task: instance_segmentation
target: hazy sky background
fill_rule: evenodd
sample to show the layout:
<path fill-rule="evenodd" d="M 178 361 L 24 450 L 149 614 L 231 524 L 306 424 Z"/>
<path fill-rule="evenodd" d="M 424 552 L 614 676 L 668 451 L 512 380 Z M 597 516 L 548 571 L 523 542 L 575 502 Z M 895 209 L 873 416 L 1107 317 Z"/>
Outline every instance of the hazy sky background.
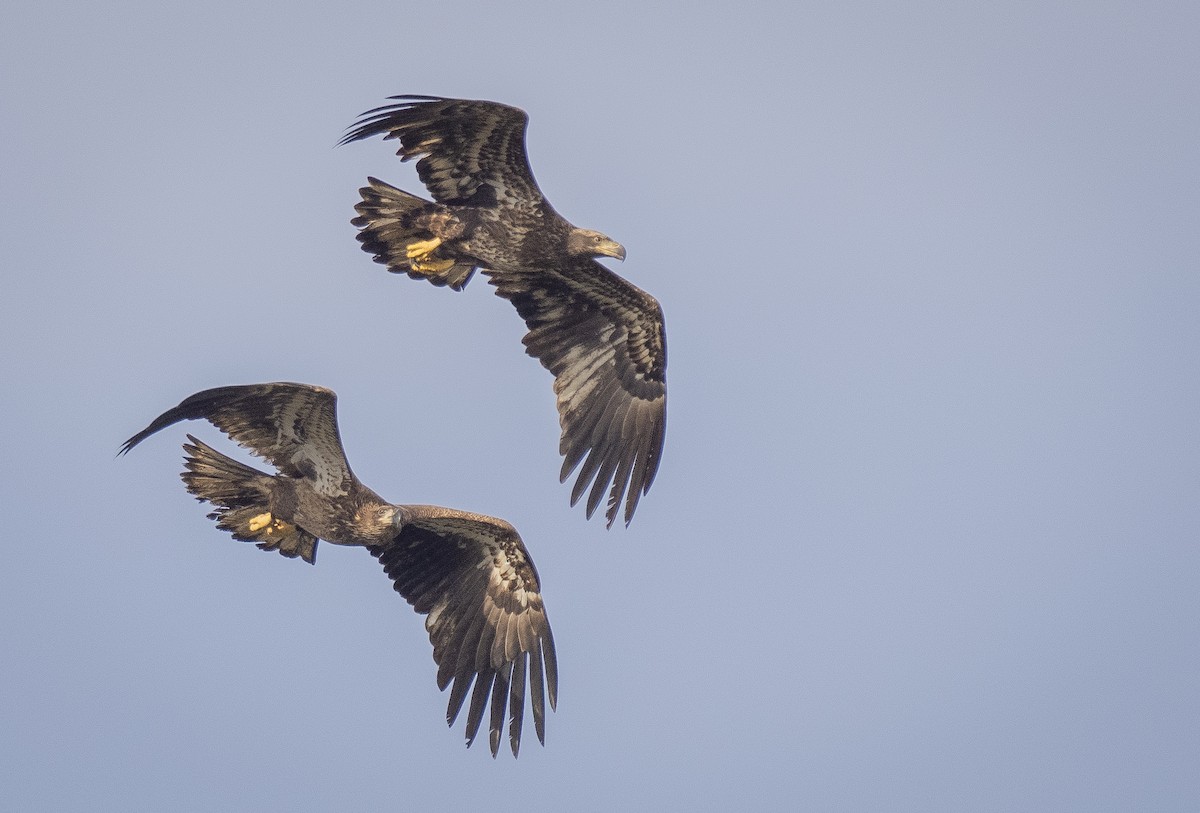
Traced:
<path fill-rule="evenodd" d="M 1182 3 L 741 3 L 667 12 L 650 4 L 332 3 L 296 8 L 241 0 L 198 5 L 12 3 L 0 31 L 0 205 L 3 564 L 0 568 L 0 789 L 12 810 L 436 809 L 1200 810 L 1200 48 L 1200 6 Z M 332 147 L 359 113 L 404 92 L 498 99 L 530 112 L 530 156 L 542 188 L 565 217 L 622 241 L 629 256 L 616 270 L 660 299 L 668 319 L 670 413 L 663 467 L 629 530 L 586 521 L 561 484 L 551 378 L 519 345 L 525 326 L 481 278 L 459 294 L 388 274 L 359 249 L 349 218 L 367 174 L 423 194 L 414 170 L 380 140 Z M 448 731 L 424 626 L 365 552 L 324 546 L 316 567 L 262 553 L 219 532 L 178 480 L 184 431 L 233 449 L 207 424 L 173 427 L 117 460 L 118 445 L 163 410 L 203 387 L 272 380 L 318 383 L 338 391 L 343 439 L 356 474 L 387 498 L 481 511 L 513 521 L 535 558 L 558 645 L 562 692 L 542 749 L 528 732 L 519 760 L 462 745 L 462 723 Z"/>

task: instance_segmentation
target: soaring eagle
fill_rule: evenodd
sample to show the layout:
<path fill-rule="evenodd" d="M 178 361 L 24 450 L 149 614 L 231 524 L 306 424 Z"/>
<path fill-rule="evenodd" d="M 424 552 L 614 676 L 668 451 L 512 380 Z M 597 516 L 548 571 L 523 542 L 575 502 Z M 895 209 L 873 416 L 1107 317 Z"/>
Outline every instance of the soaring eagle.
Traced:
<path fill-rule="evenodd" d="M 437 506 L 389 504 L 355 478 L 346 459 L 337 427 L 335 392 L 292 382 L 216 388 L 197 393 L 166 412 L 123 444 L 122 455 L 153 433 L 184 419 L 204 419 L 279 470 L 272 476 L 223 455 L 189 434 L 182 478 L 189 492 L 216 509 L 208 516 L 235 538 L 314 564 L 318 541 L 365 547 L 382 565 L 397 591 L 425 618 L 442 691 L 452 684 L 446 720 L 452 726 L 473 684 L 466 730 L 467 746 L 474 741 L 490 697 L 490 750 L 496 756 L 507 711 L 512 754 L 518 754 L 528 680 L 536 736 L 544 744 L 545 694 L 554 709 L 557 696 L 557 670 L 555 649 L 533 561 L 513 526 L 500 519 Z"/>
<path fill-rule="evenodd" d="M 526 112 L 496 102 L 407 95 L 390 97 L 397 102 L 366 112 L 339 143 L 343 144 L 376 135 L 399 140 L 402 161 L 418 157 L 416 171 L 435 201 L 429 202 L 371 177 L 356 208 L 361 246 L 390 270 L 461 291 L 477 268 L 488 276 L 498 295 L 511 301 L 527 324 L 526 347 L 553 375 L 561 428 L 562 482 L 580 466 L 570 499 L 573 506 L 591 485 L 585 508 L 589 519 L 608 490 L 607 523 L 611 528 L 624 497 L 624 521 L 628 526 L 641 496 L 648 491 L 658 467 L 664 439 L 666 347 L 663 314 L 657 301 L 595 260 L 602 256 L 624 260 L 625 248 L 599 232 L 575 227 L 558 214 L 544 197 L 531 171 L 525 148 Z"/>

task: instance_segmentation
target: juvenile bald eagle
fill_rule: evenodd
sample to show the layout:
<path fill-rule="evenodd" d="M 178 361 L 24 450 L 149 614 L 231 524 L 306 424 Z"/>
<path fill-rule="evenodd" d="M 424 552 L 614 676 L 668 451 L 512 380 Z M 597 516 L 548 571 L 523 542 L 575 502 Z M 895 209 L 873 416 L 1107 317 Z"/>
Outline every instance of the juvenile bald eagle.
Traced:
<path fill-rule="evenodd" d="M 325 388 L 299 384 L 275 383 L 217 388 L 199 392 L 163 414 L 122 446 L 122 455 L 155 432 L 184 419 L 206 419 L 232 439 L 275 466 L 279 473 L 271 476 L 221 454 L 189 434 L 182 477 L 189 492 L 216 509 L 208 516 L 237 539 L 314 563 L 318 541 L 364 547 L 381 562 L 397 591 L 425 618 L 442 691 L 452 684 L 446 720 L 452 726 L 474 682 L 466 728 L 467 746 L 474 741 L 490 696 L 490 750 L 496 756 L 507 709 L 511 752 L 518 755 L 528 678 L 536 736 L 544 744 L 545 692 L 553 709 L 557 698 L 556 654 L 534 564 L 513 526 L 500 519 L 437 506 L 388 504 L 354 476 L 346 459 L 337 427 L 335 393 Z"/>
<path fill-rule="evenodd" d="M 461 290 L 477 269 L 488 276 L 498 295 L 511 301 L 529 328 L 523 344 L 553 375 L 561 428 L 560 451 L 564 458 L 559 481 L 581 467 L 570 497 L 573 506 L 590 486 L 585 510 L 590 518 L 608 489 L 607 524 L 611 527 L 624 496 L 624 521 L 628 526 L 640 498 L 650 488 L 659 464 L 664 439 L 666 345 L 662 310 L 654 298 L 607 269 L 594 259 L 603 256 L 624 260 L 625 248 L 601 233 L 575 227 L 557 213 L 540 192 L 530 168 L 524 142 L 528 118 L 523 110 L 493 102 L 407 95 L 391 97 L 396 103 L 367 111 L 339 143 L 343 144 L 376 135 L 399 140 L 402 161 L 420 156 L 415 168 L 435 201 L 427 201 L 370 177 L 352 223 L 361 229 L 358 238 L 364 249 L 391 271 Z"/>

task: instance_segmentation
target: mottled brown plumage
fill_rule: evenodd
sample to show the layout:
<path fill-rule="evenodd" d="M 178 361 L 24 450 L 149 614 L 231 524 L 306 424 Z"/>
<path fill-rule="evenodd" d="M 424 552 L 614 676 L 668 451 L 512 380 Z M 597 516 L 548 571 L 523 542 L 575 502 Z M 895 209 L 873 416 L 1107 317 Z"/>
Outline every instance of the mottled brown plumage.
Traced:
<path fill-rule="evenodd" d="M 601 255 L 624 260 L 625 248 L 599 232 L 577 228 L 560 216 L 543 196 L 530 169 L 525 147 L 526 113 L 496 102 L 396 95 L 396 103 L 368 111 L 340 142 L 345 143 L 377 135 L 399 140 L 401 160 L 417 158 L 416 171 L 434 199 L 429 202 L 370 177 L 354 220 L 363 248 L 392 271 L 461 290 L 477 269 L 486 275 L 498 294 L 512 302 L 530 329 L 524 339 L 527 351 L 553 373 L 561 427 L 560 452 L 564 457 L 561 481 L 580 467 L 572 492 L 572 505 L 587 491 L 586 510 L 589 518 L 608 492 L 606 518 L 610 527 L 623 503 L 626 525 L 657 472 L 665 434 L 665 328 L 659 302 L 595 261 Z"/>
<path fill-rule="evenodd" d="M 557 696 L 556 654 L 534 564 L 515 529 L 504 520 L 438 506 L 389 504 L 356 479 L 345 457 L 336 421 L 336 395 L 328 389 L 300 384 L 277 383 L 217 388 L 195 394 L 161 415 L 121 447 L 124 454 L 153 433 L 184 419 L 204 419 L 277 468 L 278 474 L 268 474 L 229 458 L 189 435 L 182 477 L 189 491 L 216 509 L 209 516 L 238 539 L 314 563 L 319 538 L 338 545 L 363 546 L 380 561 L 398 592 L 422 615 L 434 650 L 439 689 L 451 688 L 446 720 L 451 726 L 471 693 L 466 730 L 468 746 L 473 742 L 490 701 L 490 753 L 496 755 L 507 715 L 511 751 L 518 754 L 528 683 L 535 730 L 543 744 L 546 695 L 553 709 Z"/>

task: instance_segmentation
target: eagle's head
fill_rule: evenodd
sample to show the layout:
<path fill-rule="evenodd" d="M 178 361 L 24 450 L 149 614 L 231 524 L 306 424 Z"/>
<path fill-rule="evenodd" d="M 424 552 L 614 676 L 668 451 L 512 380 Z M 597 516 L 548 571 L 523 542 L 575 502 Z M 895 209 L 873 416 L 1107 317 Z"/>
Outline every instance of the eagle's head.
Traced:
<path fill-rule="evenodd" d="M 623 261 L 626 255 L 626 251 L 622 245 L 602 233 L 587 229 L 573 228 L 568 236 L 567 249 L 570 254 L 592 257 L 607 256 Z"/>

